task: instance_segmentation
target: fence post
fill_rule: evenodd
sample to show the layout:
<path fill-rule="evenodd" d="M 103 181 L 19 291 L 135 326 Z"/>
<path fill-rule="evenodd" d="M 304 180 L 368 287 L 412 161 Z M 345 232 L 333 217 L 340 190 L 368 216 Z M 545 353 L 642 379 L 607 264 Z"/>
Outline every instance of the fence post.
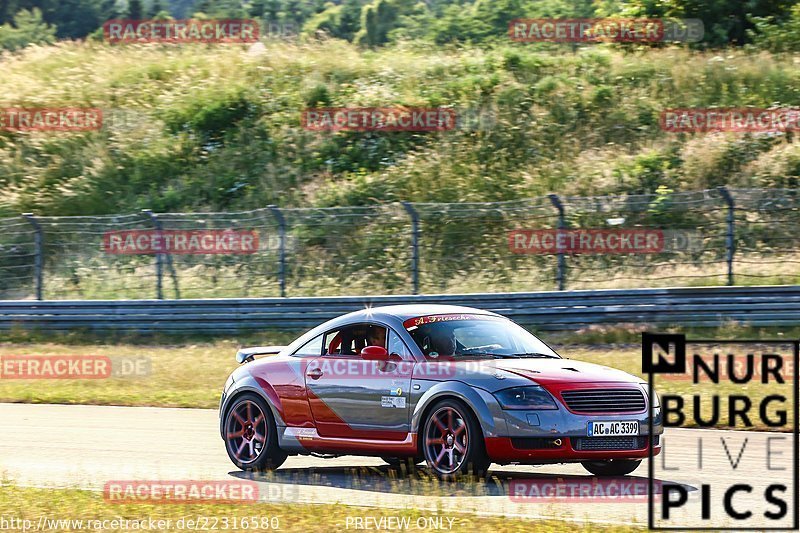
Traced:
<path fill-rule="evenodd" d="M 163 297 L 162 283 L 163 275 L 162 254 L 157 252 L 155 256 L 156 260 L 156 298 L 162 301 Z M 153 223 L 156 230 L 160 232 L 161 226 L 160 222 L 155 215 L 150 209 L 143 209 L 142 211 Z"/>
<path fill-rule="evenodd" d="M 278 207 L 274 205 L 267 206 L 275 218 L 278 225 L 279 235 L 279 269 L 278 274 L 279 278 L 280 292 L 280 297 L 286 297 L 286 249 L 285 245 L 286 237 L 286 223 L 284 215 Z"/>
<path fill-rule="evenodd" d="M 412 227 L 412 241 L 411 245 L 412 257 L 411 267 L 412 279 L 412 294 L 419 294 L 419 218 L 418 213 L 411 203 L 406 201 L 401 203 L 411 219 Z"/>
<path fill-rule="evenodd" d="M 726 187 L 720 186 L 719 191 L 727 205 L 726 253 L 727 269 L 727 285 L 730 286 L 734 285 L 734 279 L 733 262 L 735 250 L 735 208 L 734 199 Z"/>
<path fill-rule="evenodd" d="M 565 288 L 566 262 L 564 252 L 559 250 L 558 257 L 557 278 L 558 290 L 562 292 Z M 558 211 L 558 229 L 561 230 L 565 229 L 565 214 L 563 205 L 559 198 L 556 194 L 549 194 L 548 197 L 554 206 Z"/>
<path fill-rule="evenodd" d="M 22 216 L 30 223 L 34 230 L 34 268 L 35 286 L 36 300 L 43 300 L 43 234 L 41 226 L 32 213 L 23 213 Z"/>

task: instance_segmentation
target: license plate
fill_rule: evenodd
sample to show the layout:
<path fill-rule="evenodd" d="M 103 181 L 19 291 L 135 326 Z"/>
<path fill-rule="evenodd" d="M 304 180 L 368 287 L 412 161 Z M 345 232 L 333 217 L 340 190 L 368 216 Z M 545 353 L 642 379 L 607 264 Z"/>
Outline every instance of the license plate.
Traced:
<path fill-rule="evenodd" d="M 597 421 L 588 423 L 588 437 L 614 436 L 635 436 L 639 434 L 639 425 L 638 421 Z"/>

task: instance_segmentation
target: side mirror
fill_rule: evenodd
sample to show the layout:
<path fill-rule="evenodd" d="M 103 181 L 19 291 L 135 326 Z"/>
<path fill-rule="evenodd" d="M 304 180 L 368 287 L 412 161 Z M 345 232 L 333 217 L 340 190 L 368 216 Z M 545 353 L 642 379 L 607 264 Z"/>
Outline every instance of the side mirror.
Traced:
<path fill-rule="evenodd" d="M 378 361 L 388 361 L 390 357 L 388 352 L 385 347 L 379 346 L 366 346 L 361 350 L 360 354 L 361 358 L 365 360 Z"/>

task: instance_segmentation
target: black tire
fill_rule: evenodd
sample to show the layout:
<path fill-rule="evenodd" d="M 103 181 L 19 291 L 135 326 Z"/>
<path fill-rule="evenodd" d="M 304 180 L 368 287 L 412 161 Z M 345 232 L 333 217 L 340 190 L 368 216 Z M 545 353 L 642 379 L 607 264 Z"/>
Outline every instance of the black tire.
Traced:
<path fill-rule="evenodd" d="M 242 470 L 263 472 L 277 469 L 283 464 L 287 457 L 286 453 L 278 447 L 276 425 L 271 410 L 265 400 L 254 393 L 246 393 L 235 398 L 225 413 L 223 436 L 227 453 L 234 464 Z"/>
<path fill-rule="evenodd" d="M 454 399 L 444 399 L 435 403 L 428 412 L 423 422 L 420 434 L 420 443 L 423 456 L 431 472 L 439 478 L 445 480 L 453 480 L 471 476 L 484 477 L 491 463 L 486 454 L 483 434 L 476 418 L 469 407 L 461 401 Z M 442 422 L 441 417 L 447 417 L 450 412 L 455 418 L 451 423 Z M 437 438 L 437 434 L 442 434 L 441 439 Z M 437 440 L 442 441 L 438 445 Z"/>
<path fill-rule="evenodd" d="M 619 476 L 625 476 L 633 472 L 638 468 L 642 461 L 641 459 L 613 459 L 615 460 L 595 461 L 587 461 L 582 463 L 583 467 L 588 471 L 593 474 L 600 477 Z"/>

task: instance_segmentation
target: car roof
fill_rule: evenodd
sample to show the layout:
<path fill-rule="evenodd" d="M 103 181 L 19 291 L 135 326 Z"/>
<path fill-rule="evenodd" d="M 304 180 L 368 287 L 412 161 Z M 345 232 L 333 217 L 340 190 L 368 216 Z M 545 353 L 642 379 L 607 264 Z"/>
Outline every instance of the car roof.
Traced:
<path fill-rule="evenodd" d="M 308 331 L 296 339 L 285 348 L 282 353 L 290 354 L 306 342 L 326 331 L 358 322 L 369 322 L 376 321 L 395 326 L 399 331 L 403 331 L 403 323 L 406 319 L 423 316 L 442 314 L 476 314 L 499 317 L 499 315 L 490 311 L 463 306 L 436 304 L 407 304 L 398 305 L 371 307 L 345 314 L 330 320 Z"/>
<path fill-rule="evenodd" d="M 360 318 L 396 318 L 402 320 L 422 316 L 444 314 L 479 314 L 493 316 L 500 316 L 493 312 L 464 306 L 437 304 L 405 304 L 403 305 L 397 305 L 373 307 L 350 313 L 346 316 L 353 319 Z"/>

